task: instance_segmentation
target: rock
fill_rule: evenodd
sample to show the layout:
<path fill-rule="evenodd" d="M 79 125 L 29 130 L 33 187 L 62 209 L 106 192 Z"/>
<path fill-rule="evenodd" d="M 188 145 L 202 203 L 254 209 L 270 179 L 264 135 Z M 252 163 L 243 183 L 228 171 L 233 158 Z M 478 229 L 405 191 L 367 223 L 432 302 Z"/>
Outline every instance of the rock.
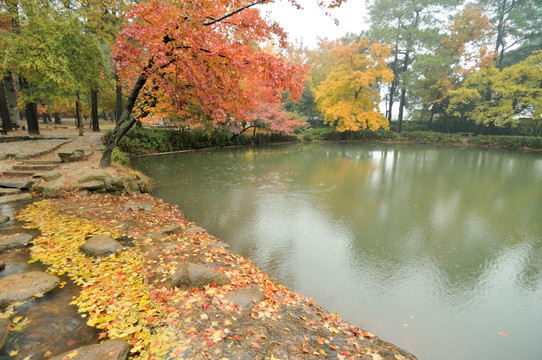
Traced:
<path fill-rule="evenodd" d="M 171 224 L 173 225 L 168 225 L 161 228 L 160 231 L 163 233 L 168 235 L 173 234 L 179 234 L 183 232 L 183 229 L 181 225 L 177 224 Z"/>
<path fill-rule="evenodd" d="M 5 204 L 23 201 L 31 200 L 32 198 L 32 194 L 28 193 L 23 193 L 21 194 L 12 195 L 4 196 L 0 197 L 0 204 Z"/>
<path fill-rule="evenodd" d="M 112 176 L 107 172 L 102 170 L 103 171 L 97 171 L 85 174 L 77 180 L 79 184 L 80 183 L 84 183 L 97 180 L 103 180 L 107 178 Z"/>
<path fill-rule="evenodd" d="M 60 281 L 58 277 L 47 274 L 43 272 L 36 271 L 26 272 L 26 273 L 10 275 L 0 280 L 0 307 L 6 306 L 13 302 L 17 302 L 26 300 L 38 294 L 42 294 L 50 291 L 56 287 Z"/>
<path fill-rule="evenodd" d="M 209 246 L 212 248 L 230 248 L 230 245 L 222 241 L 216 241 Z"/>
<path fill-rule="evenodd" d="M 0 271 L 3 271 L 5 269 L 6 265 L 6 263 L 2 261 L 0 261 Z"/>
<path fill-rule="evenodd" d="M 125 204 L 123 206 L 123 210 L 127 211 L 128 210 L 136 211 L 141 210 L 148 211 L 152 211 L 152 207 L 150 203 L 134 202 L 135 203 Z"/>
<path fill-rule="evenodd" d="M 139 189 L 141 193 L 152 193 L 153 183 L 152 179 L 143 174 L 138 174 L 139 179 L 137 182 Z"/>
<path fill-rule="evenodd" d="M 57 196 L 62 189 L 66 187 L 66 184 L 62 181 L 61 180 L 57 180 L 57 181 L 49 183 L 41 183 L 36 185 L 35 187 L 35 191 L 39 194 L 43 195 L 45 197 L 53 197 Z"/>
<path fill-rule="evenodd" d="M 123 249 L 122 245 L 111 237 L 103 235 L 99 235 L 91 238 L 87 240 L 84 244 L 80 246 L 80 250 L 84 253 L 89 256 L 96 257 L 104 257 Z"/>
<path fill-rule="evenodd" d="M 90 345 L 71 350 L 56 356 L 50 360 L 61 360 L 65 359 L 78 360 L 117 360 L 126 359 L 129 351 L 129 346 L 126 341 L 118 339 L 111 340 L 108 340 L 100 344 Z"/>
<path fill-rule="evenodd" d="M 260 302 L 264 299 L 264 295 L 262 291 L 258 285 L 253 284 L 248 286 L 231 292 L 225 295 L 226 299 L 232 302 L 240 309 L 250 309 L 256 304 Z"/>
<path fill-rule="evenodd" d="M 23 189 L 27 189 L 31 187 L 35 182 L 31 179 L 0 179 L 0 187 L 11 188 Z"/>
<path fill-rule="evenodd" d="M 91 191 L 105 189 L 105 185 L 103 180 L 91 180 L 93 181 L 89 181 L 81 183 L 76 187 L 80 190 L 87 190 Z"/>
<path fill-rule="evenodd" d="M 72 162 L 85 160 L 88 156 L 86 156 L 83 150 L 75 150 L 72 152 L 59 152 L 58 155 L 61 158 L 62 162 Z"/>
<path fill-rule="evenodd" d="M 105 189 L 108 191 L 120 191 L 124 190 L 126 181 L 127 181 L 127 176 L 122 176 L 118 177 L 108 177 L 104 178 Z"/>
<path fill-rule="evenodd" d="M 196 287 L 203 287 L 210 284 L 215 283 L 219 286 L 225 285 L 230 282 L 229 278 L 218 270 L 199 264 L 183 261 L 177 267 L 177 271 L 166 280 L 166 285 L 170 287 L 187 287 L 191 288 Z"/>
<path fill-rule="evenodd" d="M 125 182 L 125 190 L 129 193 L 138 193 L 140 192 L 140 188 L 138 184 L 135 180 L 131 179 Z"/>
<path fill-rule="evenodd" d="M 17 234 L 13 235 L 6 235 L 0 236 L 0 252 L 7 250 L 21 248 L 27 246 L 33 238 L 33 236 L 28 234 Z"/>
<path fill-rule="evenodd" d="M 10 324 L 10 320 L 8 319 L 0 319 L 0 350 L 3 349 L 6 344 L 9 333 Z"/>
<path fill-rule="evenodd" d="M 0 223 L 5 223 L 9 221 L 10 219 L 10 217 L 8 216 L 0 216 Z"/>
<path fill-rule="evenodd" d="M 89 193 L 89 191 L 87 190 L 80 190 L 79 193 L 80 196 L 87 196 Z"/>
<path fill-rule="evenodd" d="M 44 173 L 43 174 L 42 172 L 41 177 L 44 181 L 49 182 L 57 179 L 61 177 L 61 175 L 59 171 L 49 171 Z"/>
<path fill-rule="evenodd" d="M 207 230 L 194 224 L 190 224 L 184 231 L 185 234 L 192 235 L 198 233 L 203 233 Z"/>

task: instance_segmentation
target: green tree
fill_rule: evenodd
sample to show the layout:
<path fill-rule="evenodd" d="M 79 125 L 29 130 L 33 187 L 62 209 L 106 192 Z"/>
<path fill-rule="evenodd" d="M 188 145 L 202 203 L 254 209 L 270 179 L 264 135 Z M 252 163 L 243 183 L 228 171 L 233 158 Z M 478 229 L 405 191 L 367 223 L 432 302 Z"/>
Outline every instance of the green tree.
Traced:
<path fill-rule="evenodd" d="M 542 49 L 542 4 L 540 0 L 479 0 L 479 2 L 486 10 L 490 19 L 495 32 L 494 49 L 498 54 L 496 61 L 497 66 L 500 70 L 505 66 L 509 66 L 525 59 L 534 51 Z"/>
<path fill-rule="evenodd" d="M 390 124 L 392 119 L 392 110 L 395 103 L 399 100 L 399 107 L 397 131 L 401 132 L 407 93 L 407 89 L 410 85 L 409 81 L 413 78 L 410 73 L 411 65 L 415 62 L 418 55 L 426 50 L 434 47 L 438 42 L 438 28 L 441 26 L 436 14 L 442 14 L 444 8 L 453 6 L 457 1 L 407 0 L 374 0 L 368 4 L 370 28 L 369 35 L 372 41 L 385 43 L 393 45 L 390 62 L 390 66 L 395 76 L 388 89 L 386 97 L 387 105 L 386 115 Z"/>

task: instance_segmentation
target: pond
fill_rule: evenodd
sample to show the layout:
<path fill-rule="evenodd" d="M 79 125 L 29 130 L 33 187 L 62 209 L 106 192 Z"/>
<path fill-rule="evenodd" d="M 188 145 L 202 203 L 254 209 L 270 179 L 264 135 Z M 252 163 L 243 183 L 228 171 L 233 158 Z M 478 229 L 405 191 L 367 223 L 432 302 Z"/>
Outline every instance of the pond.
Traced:
<path fill-rule="evenodd" d="M 312 298 L 327 310 L 339 313 L 346 320 L 406 349 L 423 359 L 542 359 L 542 154 L 437 147 L 376 144 L 333 143 L 329 144 L 294 144 L 255 148 L 248 147 L 153 156 L 135 159 L 134 166 L 155 179 L 155 195 L 179 206 L 186 216 L 230 244 L 232 251 L 251 259 L 273 278 L 295 291 Z"/>

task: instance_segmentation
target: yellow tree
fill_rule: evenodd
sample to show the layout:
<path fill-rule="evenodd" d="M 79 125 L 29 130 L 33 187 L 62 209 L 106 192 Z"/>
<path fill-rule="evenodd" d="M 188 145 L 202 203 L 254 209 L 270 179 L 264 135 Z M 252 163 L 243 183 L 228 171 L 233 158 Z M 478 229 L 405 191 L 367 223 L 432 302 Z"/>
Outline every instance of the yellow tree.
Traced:
<path fill-rule="evenodd" d="M 356 130 L 368 128 L 374 130 L 381 128 L 389 128 L 387 119 L 378 110 L 378 105 L 380 101 L 379 88 L 380 83 L 390 83 L 393 79 L 393 74 L 385 62 L 391 51 L 390 47 L 375 43 L 371 43 L 366 38 L 343 45 L 338 43 L 332 48 L 326 58 L 332 61 L 331 70 L 321 82 L 315 86 L 314 92 L 317 105 L 325 117 L 325 122 L 331 125 L 336 125 L 338 131 Z M 318 70 L 318 64 L 315 65 Z"/>

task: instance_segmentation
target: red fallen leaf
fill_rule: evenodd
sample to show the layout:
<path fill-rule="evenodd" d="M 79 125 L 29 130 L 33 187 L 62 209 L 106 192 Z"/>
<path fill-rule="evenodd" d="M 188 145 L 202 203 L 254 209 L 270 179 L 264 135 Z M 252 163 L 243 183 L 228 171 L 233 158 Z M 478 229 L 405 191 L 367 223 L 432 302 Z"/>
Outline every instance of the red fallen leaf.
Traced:
<path fill-rule="evenodd" d="M 317 340 L 318 343 L 322 345 L 324 342 L 324 338 L 323 338 L 319 336 Z"/>
<path fill-rule="evenodd" d="M 335 351 L 339 350 L 338 349 L 338 347 L 334 345 L 330 345 L 330 348 Z"/>
<path fill-rule="evenodd" d="M 254 331 L 250 328 L 248 330 L 249 334 L 254 335 Z"/>
<path fill-rule="evenodd" d="M 348 351 L 344 350 L 340 353 L 345 356 L 350 356 L 351 355 Z"/>
<path fill-rule="evenodd" d="M 239 340 L 239 335 L 235 335 L 231 336 L 231 338 L 235 340 Z"/>
<path fill-rule="evenodd" d="M 209 304 L 205 302 L 203 304 L 202 302 L 202 307 L 203 309 L 207 309 L 209 306 Z"/>
<path fill-rule="evenodd" d="M 207 341 L 206 345 L 209 347 L 216 345 L 215 342 L 211 341 Z"/>
<path fill-rule="evenodd" d="M 508 334 L 504 332 L 500 332 L 498 333 L 504 337 L 508 336 Z"/>
<path fill-rule="evenodd" d="M 172 259 L 173 257 L 173 255 L 171 254 L 167 254 L 166 257 L 166 259 Z"/>
<path fill-rule="evenodd" d="M 174 352 L 175 357 L 176 356 L 180 356 L 182 354 L 182 350 L 178 349 L 177 348 Z"/>
<path fill-rule="evenodd" d="M 257 343 L 252 343 L 252 347 L 258 350 L 260 350 L 260 345 Z"/>
<path fill-rule="evenodd" d="M 67 345 L 69 346 L 73 345 L 76 341 L 73 339 L 71 339 L 67 341 Z"/>
<path fill-rule="evenodd" d="M 103 332 L 99 334 L 99 339 L 105 338 L 107 336 L 107 332 Z"/>
<path fill-rule="evenodd" d="M 309 350 L 307 348 L 303 347 L 302 350 L 302 352 L 308 354 L 309 352 Z"/>

